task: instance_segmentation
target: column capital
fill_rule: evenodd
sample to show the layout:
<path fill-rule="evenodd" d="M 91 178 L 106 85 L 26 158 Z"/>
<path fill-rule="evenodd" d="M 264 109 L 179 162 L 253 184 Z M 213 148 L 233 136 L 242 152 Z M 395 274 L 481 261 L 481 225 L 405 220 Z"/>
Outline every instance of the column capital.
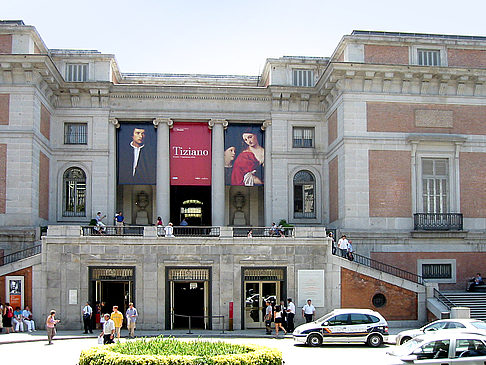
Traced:
<path fill-rule="evenodd" d="M 224 129 L 226 129 L 228 125 L 228 121 L 225 119 L 210 119 L 208 122 L 208 128 L 211 129 L 217 124 L 221 124 L 222 125 Z"/>
<path fill-rule="evenodd" d="M 272 123 L 272 121 L 270 120 L 265 120 L 262 125 L 261 128 L 264 131 L 266 128 L 271 127 Z"/>
<path fill-rule="evenodd" d="M 174 123 L 172 119 L 168 118 L 167 118 L 158 117 L 153 119 L 153 124 L 156 129 L 159 125 L 160 124 L 167 123 L 168 127 L 171 128 L 172 128 Z"/>
<path fill-rule="evenodd" d="M 116 127 L 114 128 L 119 128 L 120 126 L 119 122 L 117 118 L 110 117 L 109 119 L 109 123 L 110 123 Z"/>

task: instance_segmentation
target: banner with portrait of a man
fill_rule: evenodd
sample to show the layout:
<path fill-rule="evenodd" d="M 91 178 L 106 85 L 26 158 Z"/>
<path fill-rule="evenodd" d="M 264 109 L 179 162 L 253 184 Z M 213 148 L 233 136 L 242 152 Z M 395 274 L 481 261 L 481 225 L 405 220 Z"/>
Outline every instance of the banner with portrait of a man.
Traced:
<path fill-rule="evenodd" d="M 117 166 L 118 184 L 151 185 L 156 185 L 156 171 L 157 159 L 156 150 L 157 142 L 156 131 L 152 123 L 130 123 L 120 123 L 120 127 L 117 130 Z"/>
<path fill-rule="evenodd" d="M 252 186 L 262 186 L 264 183 L 264 134 L 260 125 L 254 124 L 230 124 L 225 132 L 225 149 L 224 154 L 225 176 L 225 185 Z"/>

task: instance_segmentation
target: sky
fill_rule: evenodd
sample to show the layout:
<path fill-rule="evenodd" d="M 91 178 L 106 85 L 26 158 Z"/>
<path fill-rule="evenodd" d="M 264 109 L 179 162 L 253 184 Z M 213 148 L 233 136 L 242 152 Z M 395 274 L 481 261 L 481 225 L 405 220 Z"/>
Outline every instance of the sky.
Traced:
<path fill-rule="evenodd" d="M 235 75 L 260 75 L 267 58 L 278 58 L 284 56 L 309 56 L 330 57 L 342 37 L 356 30 L 365 30 L 486 36 L 484 16 L 486 12 L 486 1 L 472 0 L 460 2 L 450 0 L 436 1 L 432 0 L 382 1 L 274 0 L 157 0 L 120 1 L 106 0 L 63 1 L 57 0 L 3 0 L 0 9 L 0 20 L 23 20 L 25 24 L 35 27 L 48 48 L 95 49 L 106 54 L 114 54 L 121 72 L 200 74 Z"/>

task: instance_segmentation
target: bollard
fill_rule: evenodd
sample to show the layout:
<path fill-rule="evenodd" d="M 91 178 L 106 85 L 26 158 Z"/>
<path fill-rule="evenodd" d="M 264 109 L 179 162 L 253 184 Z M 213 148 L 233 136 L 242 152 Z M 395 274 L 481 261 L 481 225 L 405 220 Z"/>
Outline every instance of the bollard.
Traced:
<path fill-rule="evenodd" d="M 191 329 L 191 316 L 187 317 L 189 318 L 189 330 L 187 334 L 192 334 Z"/>
<path fill-rule="evenodd" d="M 233 331 L 233 314 L 234 302 L 232 301 L 230 302 L 229 303 L 229 331 Z"/>

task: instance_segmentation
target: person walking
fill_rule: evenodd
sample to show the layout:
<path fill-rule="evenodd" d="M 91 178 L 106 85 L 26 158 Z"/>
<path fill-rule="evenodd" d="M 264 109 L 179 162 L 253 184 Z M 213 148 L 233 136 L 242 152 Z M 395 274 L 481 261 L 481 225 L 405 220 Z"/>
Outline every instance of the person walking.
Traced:
<path fill-rule="evenodd" d="M 6 334 L 9 334 L 12 329 L 12 323 L 13 313 L 14 313 L 13 309 L 8 302 L 4 305 L 2 314 L 3 324 L 4 329 L 5 327 Z"/>
<path fill-rule="evenodd" d="M 302 311 L 302 317 L 305 318 L 306 322 L 307 323 L 312 322 L 315 314 L 315 307 L 312 305 L 311 300 L 312 299 L 308 299 L 306 304 L 303 306 Z"/>
<path fill-rule="evenodd" d="M 103 337 L 103 344 L 109 344 L 114 343 L 115 325 L 114 321 L 110 318 L 110 314 L 107 313 L 103 315 L 104 319 L 103 328 L 99 337 Z"/>
<path fill-rule="evenodd" d="M 91 307 L 87 301 L 86 304 L 82 309 L 82 312 L 84 328 L 84 334 L 91 333 L 93 333 L 92 328 L 92 319 L 93 311 Z"/>
<path fill-rule="evenodd" d="M 287 332 L 283 326 L 284 319 L 283 316 L 284 316 L 282 308 L 279 304 L 278 306 L 275 307 L 274 316 L 275 328 L 276 332 L 276 336 L 278 336 L 279 330 L 280 329 L 284 331 L 284 334 L 287 334 Z"/>
<path fill-rule="evenodd" d="M 123 317 L 122 313 L 118 311 L 118 306 L 113 306 L 113 311 L 111 315 L 111 319 L 114 323 L 115 329 L 115 334 L 118 340 L 120 339 L 121 329 L 123 322 Z"/>
<path fill-rule="evenodd" d="M 126 312 L 127 323 L 127 327 L 129 332 L 129 338 L 134 338 L 135 334 L 136 322 L 138 315 L 137 309 L 134 307 L 133 303 L 129 303 L 129 307 Z"/>
<path fill-rule="evenodd" d="M 293 303 L 291 298 L 288 298 L 287 313 L 287 331 L 289 332 L 293 332 L 295 327 L 294 326 L 294 320 L 296 309 L 295 304 Z"/>
<path fill-rule="evenodd" d="M 266 303 L 265 318 L 264 316 L 265 321 L 266 333 L 267 335 L 271 335 L 272 331 L 271 327 L 272 317 L 273 311 L 272 306 L 270 301 L 266 301 Z"/>
<path fill-rule="evenodd" d="M 341 253 L 341 257 L 346 258 L 347 258 L 348 250 L 348 241 L 346 237 L 346 235 L 342 235 L 338 242 L 338 248 L 339 248 Z"/>
<path fill-rule="evenodd" d="M 53 339 L 56 334 L 56 327 L 55 329 L 56 324 L 60 322 L 60 320 L 56 320 L 55 317 L 56 312 L 55 310 L 51 310 L 50 315 L 47 317 L 46 322 L 46 327 L 48 340 L 48 344 L 51 345 Z"/>

